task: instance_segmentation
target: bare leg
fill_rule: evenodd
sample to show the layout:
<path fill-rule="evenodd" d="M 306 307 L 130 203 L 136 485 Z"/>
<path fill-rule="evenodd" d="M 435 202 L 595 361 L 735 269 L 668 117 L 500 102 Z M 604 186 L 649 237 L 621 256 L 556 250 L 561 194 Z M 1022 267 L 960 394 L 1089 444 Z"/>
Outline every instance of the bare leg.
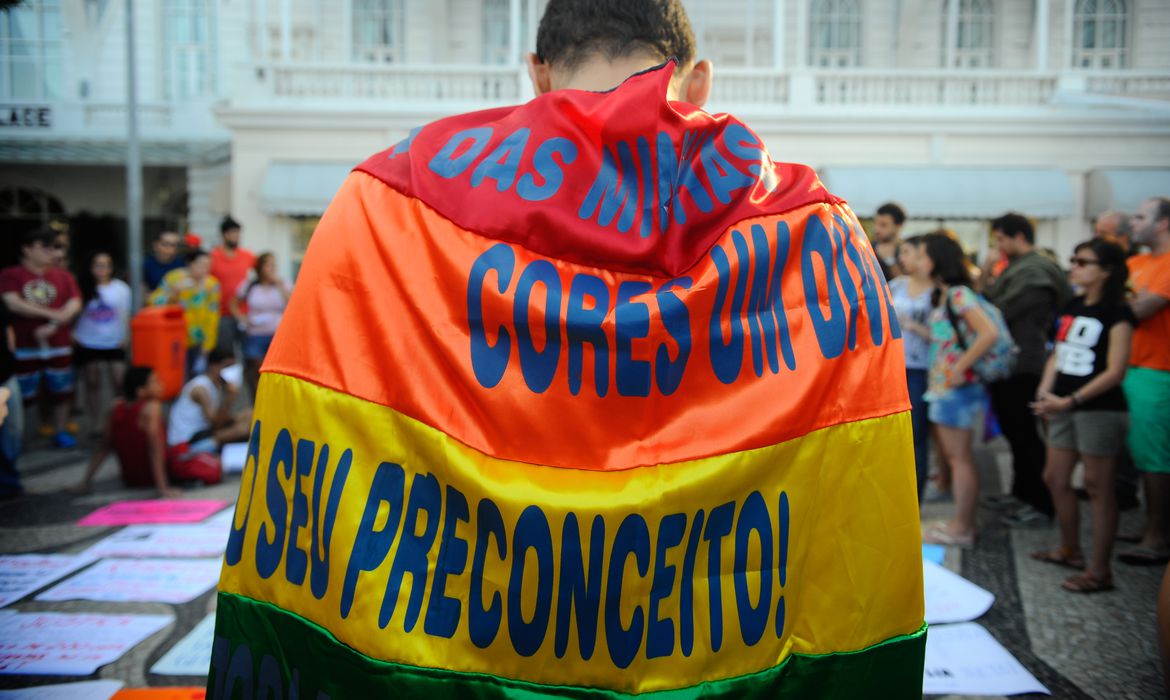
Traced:
<path fill-rule="evenodd" d="M 931 424 L 934 431 L 934 438 L 933 442 L 938 470 L 935 481 L 936 487 L 939 491 L 945 493 L 951 491 L 952 483 L 951 465 L 949 463 L 941 443 L 941 439 L 938 434 L 939 425 Z"/>
<path fill-rule="evenodd" d="M 101 410 L 101 400 L 102 396 L 101 385 L 101 371 L 106 362 L 92 361 L 85 365 L 83 372 L 83 380 L 86 397 L 87 415 L 90 433 L 95 434 L 101 431 L 101 418 L 103 414 Z"/>
<path fill-rule="evenodd" d="M 1115 456 L 1081 455 L 1085 466 L 1085 489 L 1089 493 L 1092 510 L 1092 535 L 1093 545 L 1087 571 L 1093 577 L 1099 580 L 1107 579 L 1111 574 L 1110 560 L 1118 523 L 1118 510 L 1115 495 Z"/>
<path fill-rule="evenodd" d="M 972 430 L 939 425 L 935 426 L 940 443 L 951 468 L 951 475 L 955 506 L 955 515 L 948 527 L 949 534 L 956 536 L 967 536 L 974 535 L 976 529 L 975 520 L 976 501 L 978 496 L 978 478 L 971 447 Z"/>
<path fill-rule="evenodd" d="M 1061 545 L 1067 552 L 1080 552 L 1079 535 L 1079 506 L 1076 494 L 1071 484 L 1071 478 L 1077 459 L 1076 451 L 1049 446 L 1047 453 L 1047 461 L 1043 474 L 1043 478 L 1052 496 L 1061 537 Z M 1086 487 L 1089 477 L 1086 472 Z"/>
<path fill-rule="evenodd" d="M 247 441 L 250 433 L 252 420 L 252 412 L 248 409 L 235 414 L 232 424 L 219 429 L 214 434 L 217 444 L 222 445 L 227 443 Z"/>
<path fill-rule="evenodd" d="M 259 376 L 259 372 L 261 364 L 260 360 L 249 359 L 245 361 L 244 378 L 251 397 L 253 406 L 256 400 L 258 387 Z"/>
<path fill-rule="evenodd" d="M 1147 502 L 1147 521 L 1146 528 L 1139 546 L 1148 548 L 1158 552 L 1163 552 L 1170 549 L 1170 474 L 1145 472 L 1144 477 Z"/>
<path fill-rule="evenodd" d="M 111 393 L 115 398 L 121 391 L 127 365 L 126 361 L 112 361 L 107 364 L 109 372 L 109 376 L 111 383 Z"/>

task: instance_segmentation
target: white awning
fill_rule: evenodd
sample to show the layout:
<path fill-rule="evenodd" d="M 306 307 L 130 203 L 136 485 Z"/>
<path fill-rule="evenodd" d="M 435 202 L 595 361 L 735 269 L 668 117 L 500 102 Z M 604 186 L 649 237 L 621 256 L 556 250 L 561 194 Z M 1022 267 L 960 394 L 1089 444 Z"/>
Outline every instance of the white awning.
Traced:
<path fill-rule="evenodd" d="M 267 214 L 293 216 L 318 216 L 323 213 L 354 166 L 354 162 L 304 162 L 278 161 L 270 163 L 265 173 L 260 198 L 261 207 Z"/>
<path fill-rule="evenodd" d="M 874 167 L 826 167 L 819 171 L 823 182 L 833 194 L 846 199 L 859 216 L 870 216 L 885 202 L 897 202 L 911 218 L 991 219 L 1010 211 L 1041 219 L 1070 217 L 1076 215 L 1073 190 L 1068 176 L 1062 170 L 1051 168 Z"/>
<path fill-rule="evenodd" d="M 1170 196 L 1170 169 L 1104 169 L 1091 171 L 1088 179 L 1087 202 L 1087 215 L 1092 219 L 1107 211 L 1117 211 L 1125 213 L 1133 213 L 1144 200 L 1157 196 Z"/>

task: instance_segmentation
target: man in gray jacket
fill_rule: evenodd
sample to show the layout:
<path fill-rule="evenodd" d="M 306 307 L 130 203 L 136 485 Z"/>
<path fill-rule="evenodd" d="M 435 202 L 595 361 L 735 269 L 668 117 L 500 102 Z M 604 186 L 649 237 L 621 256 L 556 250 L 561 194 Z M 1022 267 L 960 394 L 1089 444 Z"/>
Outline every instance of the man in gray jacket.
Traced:
<path fill-rule="evenodd" d="M 1047 522 L 1053 512 L 1051 496 L 1042 479 L 1046 456 L 1046 449 L 1029 406 L 1034 399 L 1047 355 L 1047 344 L 1056 313 L 1072 296 L 1065 274 L 1055 262 L 1036 251 L 1034 229 L 1028 219 L 1019 214 L 1009 213 L 993 221 L 992 227 L 999 249 L 1010 261 L 1008 266 L 987 291 L 987 296 L 1003 313 L 1019 352 L 1013 376 L 988 386 L 993 408 L 1003 433 L 1011 446 L 1013 471 L 1012 496 L 1024 505 L 1004 518 L 1009 525 Z"/>

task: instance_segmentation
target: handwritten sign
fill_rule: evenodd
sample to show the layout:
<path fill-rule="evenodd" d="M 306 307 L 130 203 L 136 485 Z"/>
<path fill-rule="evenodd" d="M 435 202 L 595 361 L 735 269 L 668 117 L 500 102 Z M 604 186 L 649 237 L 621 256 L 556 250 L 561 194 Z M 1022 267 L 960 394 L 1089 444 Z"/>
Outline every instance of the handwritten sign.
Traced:
<path fill-rule="evenodd" d="M 114 615 L 47 613 L 17 613 L 0 616 L 0 674 L 81 675 L 91 675 L 100 667 L 117 660 L 129 650 L 170 623 L 172 618 L 166 615 Z"/>
<path fill-rule="evenodd" d="M 123 689 L 113 696 L 112 700 L 204 700 L 206 696 L 206 688 L 198 687 L 155 687 L 153 688 L 145 688 Z"/>
<path fill-rule="evenodd" d="M 93 558 L 83 555 L 40 554 L 0 555 L 0 608 L 18 600 L 92 562 Z"/>
<path fill-rule="evenodd" d="M 993 594 L 950 571 L 929 561 L 924 561 L 925 620 L 928 624 L 936 624 L 966 622 L 982 616 L 991 606 L 995 599 Z"/>
<path fill-rule="evenodd" d="M 221 559 L 107 559 L 37 596 L 37 600 L 55 601 L 72 600 L 86 600 L 120 602 L 158 602 L 176 604 L 189 602 L 214 586 L 218 582 Z"/>
<path fill-rule="evenodd" d="M 99 680 L 60 684 L 55 684 L 29 687 L 10 690 L 0 690 L 0 700 L 109 700 L 123 685 L 122 681 L 112 680 Z"/>
<path fill-rule="evenodd" d="M 157 499 L 149 500 L 121 501 L 102 507 L 81 520 L 78 524 L 84 526 L 113 526 L 143 524 L 161 524 L 196 523 L 223 509 L 227 502 L 220 500 L 178 500 Z"/>
<path fill-rule="evenodd" d="M 152 674 L 190 676 L 207 676 L 210 665 L 214 633 L 215 613 L 207 616 L 190 632 L 161 657 L 150 670 Z"/>
<path fill-rule="evenodd" d="M 230 525 L 222 522 L 206 522 L 194 525 L 133 525 L 116 532 L 85 550 L 85 554 L 95 559 L 121 557 L 216 557 L 224 554 Z"/>
<path fill-rule="evenodd" d="M 974 622 L 930 627 L 925 657 L 923 695 L 1011 695 L 1027 693 L 1050 693 L 1025 668 L 982 627 Z"/>

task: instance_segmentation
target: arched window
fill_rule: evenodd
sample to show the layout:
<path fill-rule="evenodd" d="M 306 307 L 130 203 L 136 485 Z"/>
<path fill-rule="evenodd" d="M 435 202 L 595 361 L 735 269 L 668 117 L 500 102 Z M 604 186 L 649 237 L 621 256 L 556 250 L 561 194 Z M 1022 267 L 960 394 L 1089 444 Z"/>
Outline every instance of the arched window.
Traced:
<path fill-rule="evenodd" d="M 861 65 L 861 36 L 862 16 L 860 4 L 857 0 L 813 0 L 810 10 L 810 34 L 809 59 L 810 65 L 817 67 L 855 67 Z"/>
<path fill-rule="evenodd" d="M 1080 68 L 1118 69 L 1126 67 L 1128 63 L 1127 49 L 1128 9 L 1124 0 L 1078 0 L 1075 5 L 1073 39 L 1073 67 Z"/>
<path fill-rule="evenodd" d="M 994 64 L 994 8 L 991 0 L 959 0 L 955 39 L 953 66 L 965 68 L 988 68 Z"/>
<path fill-rule="evenodd" d="M 405 55 L 404 24 L 405 20 L 403 4 L 403 0 L 353 0 L 352 24 L 354 59 L 378 63 L 392 63 L 403 62 Z"/>
<path fill-rule="evenodd" d="M 212 69 L 211 48 L 212 25 L 208 0 L 166 0 L 163 9 L 164 58 L 165 86 L 166 96 L 171 99 L 183 99 L 208 95 L 213 89 L 212 80 L 214 73 Z"/>
<path fill-rule="evenodd" d="M 510 4 L 508 0 L 485 0 L 482 4 L 482 31 L 483 53 L 482 58 L 484 63 L 498 65 L 508 64 L 517 58 L 509 56 L 510 44 L 509 36 L 510 30 Z"/>
<path fill-rule="evenodd" d="M 16 4 L 6 3 L 0 11 L 0 99 L 46 99 L 62 97 L 62 26 L 60 0 L 42 0 L 41 2 Z"/>

